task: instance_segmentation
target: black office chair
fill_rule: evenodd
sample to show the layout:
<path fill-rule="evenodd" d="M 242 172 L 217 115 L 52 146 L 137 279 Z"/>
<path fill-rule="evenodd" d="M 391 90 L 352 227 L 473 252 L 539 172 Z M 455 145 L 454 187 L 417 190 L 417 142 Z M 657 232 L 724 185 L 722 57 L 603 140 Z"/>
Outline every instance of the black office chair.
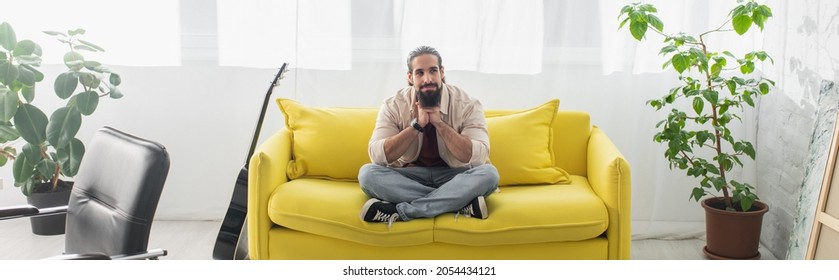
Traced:
<path fill-rule="evenodd" d="M 162 249 L 147 250 L 151 227 L 161 193 L 169 171 L 170 160 L 166 149 L 160 144 L 131 135 L 106 126 L 96 132 L 83 159 L 73 187 L 68 205 L 46 209 L 38 209 L 30 205 L 0 209 L 0 220 L 6 219 L 61 214 L 66 213 L 65 248 L 64 254 L 49 259 L 154 259 L 167 255 L 167 251 Z"/>

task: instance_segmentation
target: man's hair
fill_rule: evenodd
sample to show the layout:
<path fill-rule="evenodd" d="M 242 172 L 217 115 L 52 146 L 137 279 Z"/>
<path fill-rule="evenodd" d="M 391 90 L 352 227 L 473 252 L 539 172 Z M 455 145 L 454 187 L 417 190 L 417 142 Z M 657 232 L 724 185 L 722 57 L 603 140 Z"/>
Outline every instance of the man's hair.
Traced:
<path fill-rule="evenodd" d="M 435 48 L 428 46 L 420 46 L 411 52 L 410 52 L 407 60 L 408 72 L 411 73 L 413 72 L 412 63 L 413 59 L 421 55 L 430 54 L 436 56 L 438 61 L 438 67 L 442 68 L 442 59 L 439 53 Z M 445 83 L 445 79 L 443 78 L 442 82 Z M 410 82 L 409 80 L 409 85 L 413 85 Z"/>

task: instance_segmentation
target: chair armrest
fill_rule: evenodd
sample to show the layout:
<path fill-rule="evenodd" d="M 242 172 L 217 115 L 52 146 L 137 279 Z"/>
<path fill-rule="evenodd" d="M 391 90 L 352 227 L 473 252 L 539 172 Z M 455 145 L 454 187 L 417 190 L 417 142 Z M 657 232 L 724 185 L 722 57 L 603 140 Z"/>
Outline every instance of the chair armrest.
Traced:
<path fill-rule="evenodd" d="M 22 205 L 20 206 L 4 207 L 0 208 L 0 220 L 10 219 L 24 217 L 28 215 L 38 214 L 38 210 L 36 207 L 29 205 Z"/>
<path fill-rule="evenodd" d="M 110 259 L 117 260 L 139 260 L 150 259 L 155 260 L 159 257 L 168 255 L 168 251 L 161 249 L 154 249 L 145 251 L 131 254 L 110 256 Z"/>
<path fill-rule="evenodd" d="M 587 170 L 588 178 L 593 190 L 603 201 L 609 213 L 609 226 L 607 230 L 607 237 L 609 241 L 609 259 L 629 259 L 630 251 L 631 233 L 630 229 L 631 221 L 631 177 L 629 164 L 614 144 L 602 130 L 594 125 L 589 139 L 587 155 L 588 159 Z"/>
<path fill-rule="evenodd" d="M 161 249 L 152 249 L 154 250 L 149 250 L 132 254 L 122 255 L 109 256 L 103 253 L 90 253 L 70 254 L 66 254 L 55 256 L 45 259 L 46 260 L 134 260 L 153 259 L 155 260 L 159 257 L 168 255 L 168 251 Z"/>
<path fill-rule="evenodd" d="M 256 149 L 249 162 L 247 228 L 248 254 L 251 259 L 268 259 L 268 233 L 274 224 L 267 215 L 268 199 L 276 187 L 288 181 L 286 171 L 291 158 L 292 133 L 284 127 L 270 137 Z"/>
<path fill-rule="evenodd" d="M 64 254 L 50 257 L 43 260 L 112 260 L 109 256 L 103 253 L 84 253 L 80 254 Z"/>
<path fill-rule="evenodd" d="M 6 207 L 0 208 L 0 220 L 13 219 L 17 218 L 47 216 L 52 215 L 63 214 L 67 213 L 67 205 L 54 207 L 39 209 L 31 205 L 21 205 L 19 206 Z"/>

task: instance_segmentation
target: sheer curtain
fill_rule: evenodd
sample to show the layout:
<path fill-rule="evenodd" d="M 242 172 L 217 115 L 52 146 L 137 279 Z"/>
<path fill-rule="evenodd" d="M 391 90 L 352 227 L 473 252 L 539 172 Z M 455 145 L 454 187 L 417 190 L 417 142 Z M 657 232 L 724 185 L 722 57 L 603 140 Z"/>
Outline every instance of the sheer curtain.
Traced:
<path fill-rule="evenodd" d="M 111 65 L 152 66 L 176 66 L 181 64 L 180 30 L 178 2 L 167 0 L 128 1 L 88 0 L 67 1 L 57 0 L 30 0 L 26 1 L 2 1 L 3 14 L 0 19 L 10 23 L 15 30 L 18 40 L 30 39 L 40 44 L 43 49 L 43 61 L 47 64 L 60 64 L 64 62 L 62 57 L 67 50 L 66 46 L 42 32 L 48 30 L 64 32 L 68 29 L 83 28 L 88 32 L 81 38 L 105 48 L 106 52 L 95 54 L 96 59 Z"/>
<path fill-rule="evenodd" d="M 658 54 L 663 38 L 651 32 L 645 42 L 637 43 L 625 29 L 617 30 L 619 9 L 632 1 L 544 1 L 540 0 L 390 1 L 359 0 L 355 1 L 259 1 L 236 4 L 231 0 L 218 0 L 220 61 L 222 65 L 253 67 L 276 67 L 282 59 L 295 61 L 294 91 L 287 96 L 315 106 L 378 106 L 379 102 L 404 85 L 405 61 L 408 52 L 420 45 L 431 45 L 441 52 L 448 82 L 462 87 L 481 100 L 486 108 L 528 108 L 552 98 L 560 98 L 562 109 L 590 111 L 593 123 L 604 129 L 620 148 L 633 167 L 633 219 L 637 222 L 633 230 L 636 238 L 659 237 L 695 237 L 703 232 L 703 213 L 698 204 L 688 200 L 690 190 L 697 182 L 683 175 L 682 171 L 671 171 L 662 156 L 664 147 L 651 141 L 657 121 L 664 115 L 645 106 L 645 101 L 663 95 L 678 82 L 672 70 L 662 70 L 663 57 Z M 685 32 L 694 33 L 719 28 L 734 1 L 649 1 L 657 6 L 667 33 Z M 748 44 L 735 43 L 726 35 L 714 35 L 709 40 L 713 45 L 736 52 L 760 45 L 762 38 L 749 33 Z M 748 122 L 734 131 L 753 138 L 755 125 Z M 747 182 L 754 183 L 754 170 L 736 170 Z M 246 21 L 237 20 L 245 14 L 250 18 Z"/>
<path fill-rule="evenodd" d="M 290 62 L 293 69 L 273 96 L 293 98 L 312 106 L 352 106 L 375 107 L 406 84 L 406 58 L 409 51 L 420 45 L 431 45 L 441 51 L 448 82 L 463 88 L 489 108 L 530 108 L 553 98 L 561 99 L 560 109 L 590 112 L 593 123 L 604 130 L 628 159 L 633 169 L 633 234 L 638 238 L 696 236 L 704 230 L 702 208 L 687 198 L 695 182 L 679 171 L 671 171 L 662 155 L 665 147 L 652 141 L 656 123 L 664 116 L 645 105 L 646 100 L 661 97 L 678 82 L 673 70 L 662 70 L 661 39 L 651 32 L 645 42 L 635 42 L 626 29 L 617 30 L 619 9 L 632 1 L 520 0 L 411 0 L 391 1 L 369 0 L 183 0 L 117 1 L 95 0 L 60 1 L 34 0 L 30 1 L 4 1 L 2 21 L 12 22 L 20 38 L 46 36 L 39 31 L 77 26 L 88 28 L 88 39 L 108 49 L 101 61 L 129 67 L 124 75 L 126 102 L 105 105 L 91 121 L 108 120 L 168 143 L 175 159 L 170 177 L 173 186 L 161 201 L 161 217 L 178 218 L 220 219 L 229 200 L 230 184 L 243 159 L 242 149 L 218 147 L 247 147 L 254 118 L 267 83 L 282 62 Z M 700 31 L 717 28 L 736 0 L 654 0 L 667 33 Z M 735 44 L 725 35 L 714 35 L 712 42 L 737 54 L 748 48 L 762 48 L 763 38 L 756 32 L 748 33 L 748 44 Z M 281 114 L 271 104 L 261 140 L 281 125 Z M 754 138 L 754 118 L 747 114 L 745 124 L 734 132 Z M 211 64 L 181 65 L 182 58 L 213 56 Z M 202 34 L 184 34 L 180 26 L 183 14 L 197 20 L 187 27 Z M 755 170 L 737 170 L 746 182 L 755 183 Z M 200 47 L 181 48 L 181 41 L 191 38 L 200 38 Z M 200 141 L 182 139 L 187 128 L 191 134 L 208 135 Z M 191 50 L 206 52 L 199 55 L 183 53 Z M 222 174 L 219 181 L 206 174 Z"/>

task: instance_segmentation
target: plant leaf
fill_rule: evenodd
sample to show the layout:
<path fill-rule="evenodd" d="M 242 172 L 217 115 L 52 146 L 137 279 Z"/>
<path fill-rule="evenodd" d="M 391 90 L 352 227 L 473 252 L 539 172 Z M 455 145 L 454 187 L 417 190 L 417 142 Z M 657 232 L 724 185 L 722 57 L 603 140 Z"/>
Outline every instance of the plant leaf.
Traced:
<path fill-rule="evenodd" d="M 80 39 L 76 39 L 81 43 L 98 51 L 102 52 L 106 51 L 103 48 L 97 45 L 87 41 Z"/>
<path fill-rule="evenodd" d="M 111 85 L 115 86 L 119 86 L 121 83 L 121 76 L 115 73 L 111 73 L 109 77 L 109 81 Z"/>
<path fill-rule="evenodd" d="M 20 65 L 19 64 L 18 69 L 19 74 L 18 79 L 20 83 L 26 86 L 30 86 L 30 87 L 35 85 L 36 79 L 35 73 Z"/>
<path fill-rule="evenodd" d="M 30 143 L 39 144 L 46 140 L 46 129 L 48 121 L 46 114 L 36 107 L 30 104 L 20 104 L 20 105 L 13 119 L 15 127 L 18 129 L 23 139 Z"/>
<path fill-rule="evenodd" d="M 704 101 L 701 97 L 695 97 L 693 101 L 693 108 L 697 115 L 701 115 L 702 112 L 704 107 L 705 102 Z"/>
<path fill-rule="evenodd" d="M 676 71 L 680 73 L 680 74 L 689 67 L 690 63 L 690 56 L 682 53 L 677 53 L 672 57 L 671 61 L 672 65 Z"/>
<path fill-rule="evenodd" d="M 42 54 L 42 50 L 38 44 L 31 40 L 23 40 L 18 42 L 15 48 L 12 53 L 14 57 L 29 55 L 33 55 L 39 56 Z"/>
<path fill-rule="evenodd" d="M 89 88 L 98 88 L 101 81 L 94 74 L 90 73 L 79 73 L 79 82 L 83 85 Z"/>
<path fill-rule="evenodd" d="M 7 141 L 12 141 L 17 139 L 20 138 L 20 135 L 16 129 L 10 126 L 6 125 L 0 124 L 0 138 L 4 139 Z M 4 150 L 11 153 L 12 154 L 16 154 L 13 147 L 9 147 L 7 146 Z"/>
<path fill-rule="evenodd" d="M 61 149 L 59 153 L 64 153 L 67 158 L 61 165 L 61 171 L 62 175 L 69 177 L 73 177 L 78 173 L 80 164 L 83 158 L 85 151 L 84 145 L 79 139 L 73 138 L 65 149 Z"/>
<path fill-rule="evenodd" d="M 15 49 L 17 42 L 16 34 L 10 24 L 4 21 L 0 26 L 0 46 L 9 51 L 11 51 Z"/>
<path fill-rule="evenodd" d="M 64 55 L 64 62 L 67 67 L 74 71 L 78 71 L 82 69 L 84 66 L 84 58 L 80 53 L 73 51 L 69 52 Z"/>
<path fill-rule="evenodd" d="M 743 14 L 745 15 L 740 15 L 733 18 L 732 23 L 734 29 L 737 34 L 742 35 L 748 31 L 748 30 L 751 26 L 753 22 L 752 18 L 747 15 Z"/>
<path fill-rule="evenodd" d="M 19 157 L 15 161 L 13 165 L 13 177 L 15 178 L 15 182 L 19 184 L 25 182 L 31 178 L 34 173 L 34 163 L 29 162 L 29 160 L 25 157 Z"/>
<path fill-rule="evenodd" d="M 62 148 L 68 145 L 78 132 L 80 128 L 82 118 L 80 113 L 75 107 L 62 107 L 55 111 L 50 118 L 46 131 L 46 137 L 48 142 L 53 146 L 57 148 Z"/>
<path fill-rule="evenodd" d="M 66 72 L 61 74 L 56 78 L 54 86 L 55 91 L 58 97 L 62 99 L 66 99 L 72 95 L 76 89 L 79 82 L 77 78 L 74 73 L 70 72 Z"/>
<path fill-rule="evenodd" d="M 98 105 L 99 101 L 99 96 L 96 92 L 92 91 L 87 91 L 81 93 L 74 97 L 76 101 L 75 105 L 79 112 L 84 115 L 87 116 L 91 115 L 96 109 Z"/>
<path fill-rule="evenodd" d="M 630 25 L 630 32 L 635 39 L 639 41 L 642 40 L 647 30 L 647 23 L 642 21 L 635 21 L 633 20 Z"/>
<path fill-rule="evenodd" d="M 23 87 L 21 90 L 21 95 L 23 96 L 27 103 L 31 103 L 34 99 L 35 91 L 35 86 L 30 86 L 32 87 Z"/>
<path fill-rule="evenodd" d="M 34 164 L 42 160 L 41 154 L 41 150 L 40 145 L 28 143 L 27 143 L 23 145 L 19 158 L 21 157 L 25 158 L 30 162 Z"/>
<path fill-rule="evenodd" d="M 0 111 L 0 118 L 2 118 L 2 121 L 7 122 L 11 120 L 15 115 L 18 109 L 19 99 L 16 93 L 6 90 L 4 91 L 0 91 Z"/>
<path fill-rule="evenodd" d="M 46 158 L 37 163 L 36 168 L 36 169 L 43 177 L 47 178 L 51 178 L 54 176 L 57 166 L 58 166 L 56 162 L 48 158 Z"/>
<path fill-rule="evenodd" d="M 44 31 L 42 32 L 48 35 L 55 36 L 69 37 L 64 33 L 56 31 Z"/>
<path fill-rule="evenodd" d="M 656 16 L 651 14 L 648 14 L 647 17 L 647 22 L 652 26 L 659 31 L 663 31 L 664 25 L 662 21 Z"/>
<path fill-rule="evenodd" d="M 19 73 L 18 67 L 17 67 L 8 61 L 0 62 L 0 82 L 7 86 L 12 85 L 12 83 L 18 79 Z"/>

